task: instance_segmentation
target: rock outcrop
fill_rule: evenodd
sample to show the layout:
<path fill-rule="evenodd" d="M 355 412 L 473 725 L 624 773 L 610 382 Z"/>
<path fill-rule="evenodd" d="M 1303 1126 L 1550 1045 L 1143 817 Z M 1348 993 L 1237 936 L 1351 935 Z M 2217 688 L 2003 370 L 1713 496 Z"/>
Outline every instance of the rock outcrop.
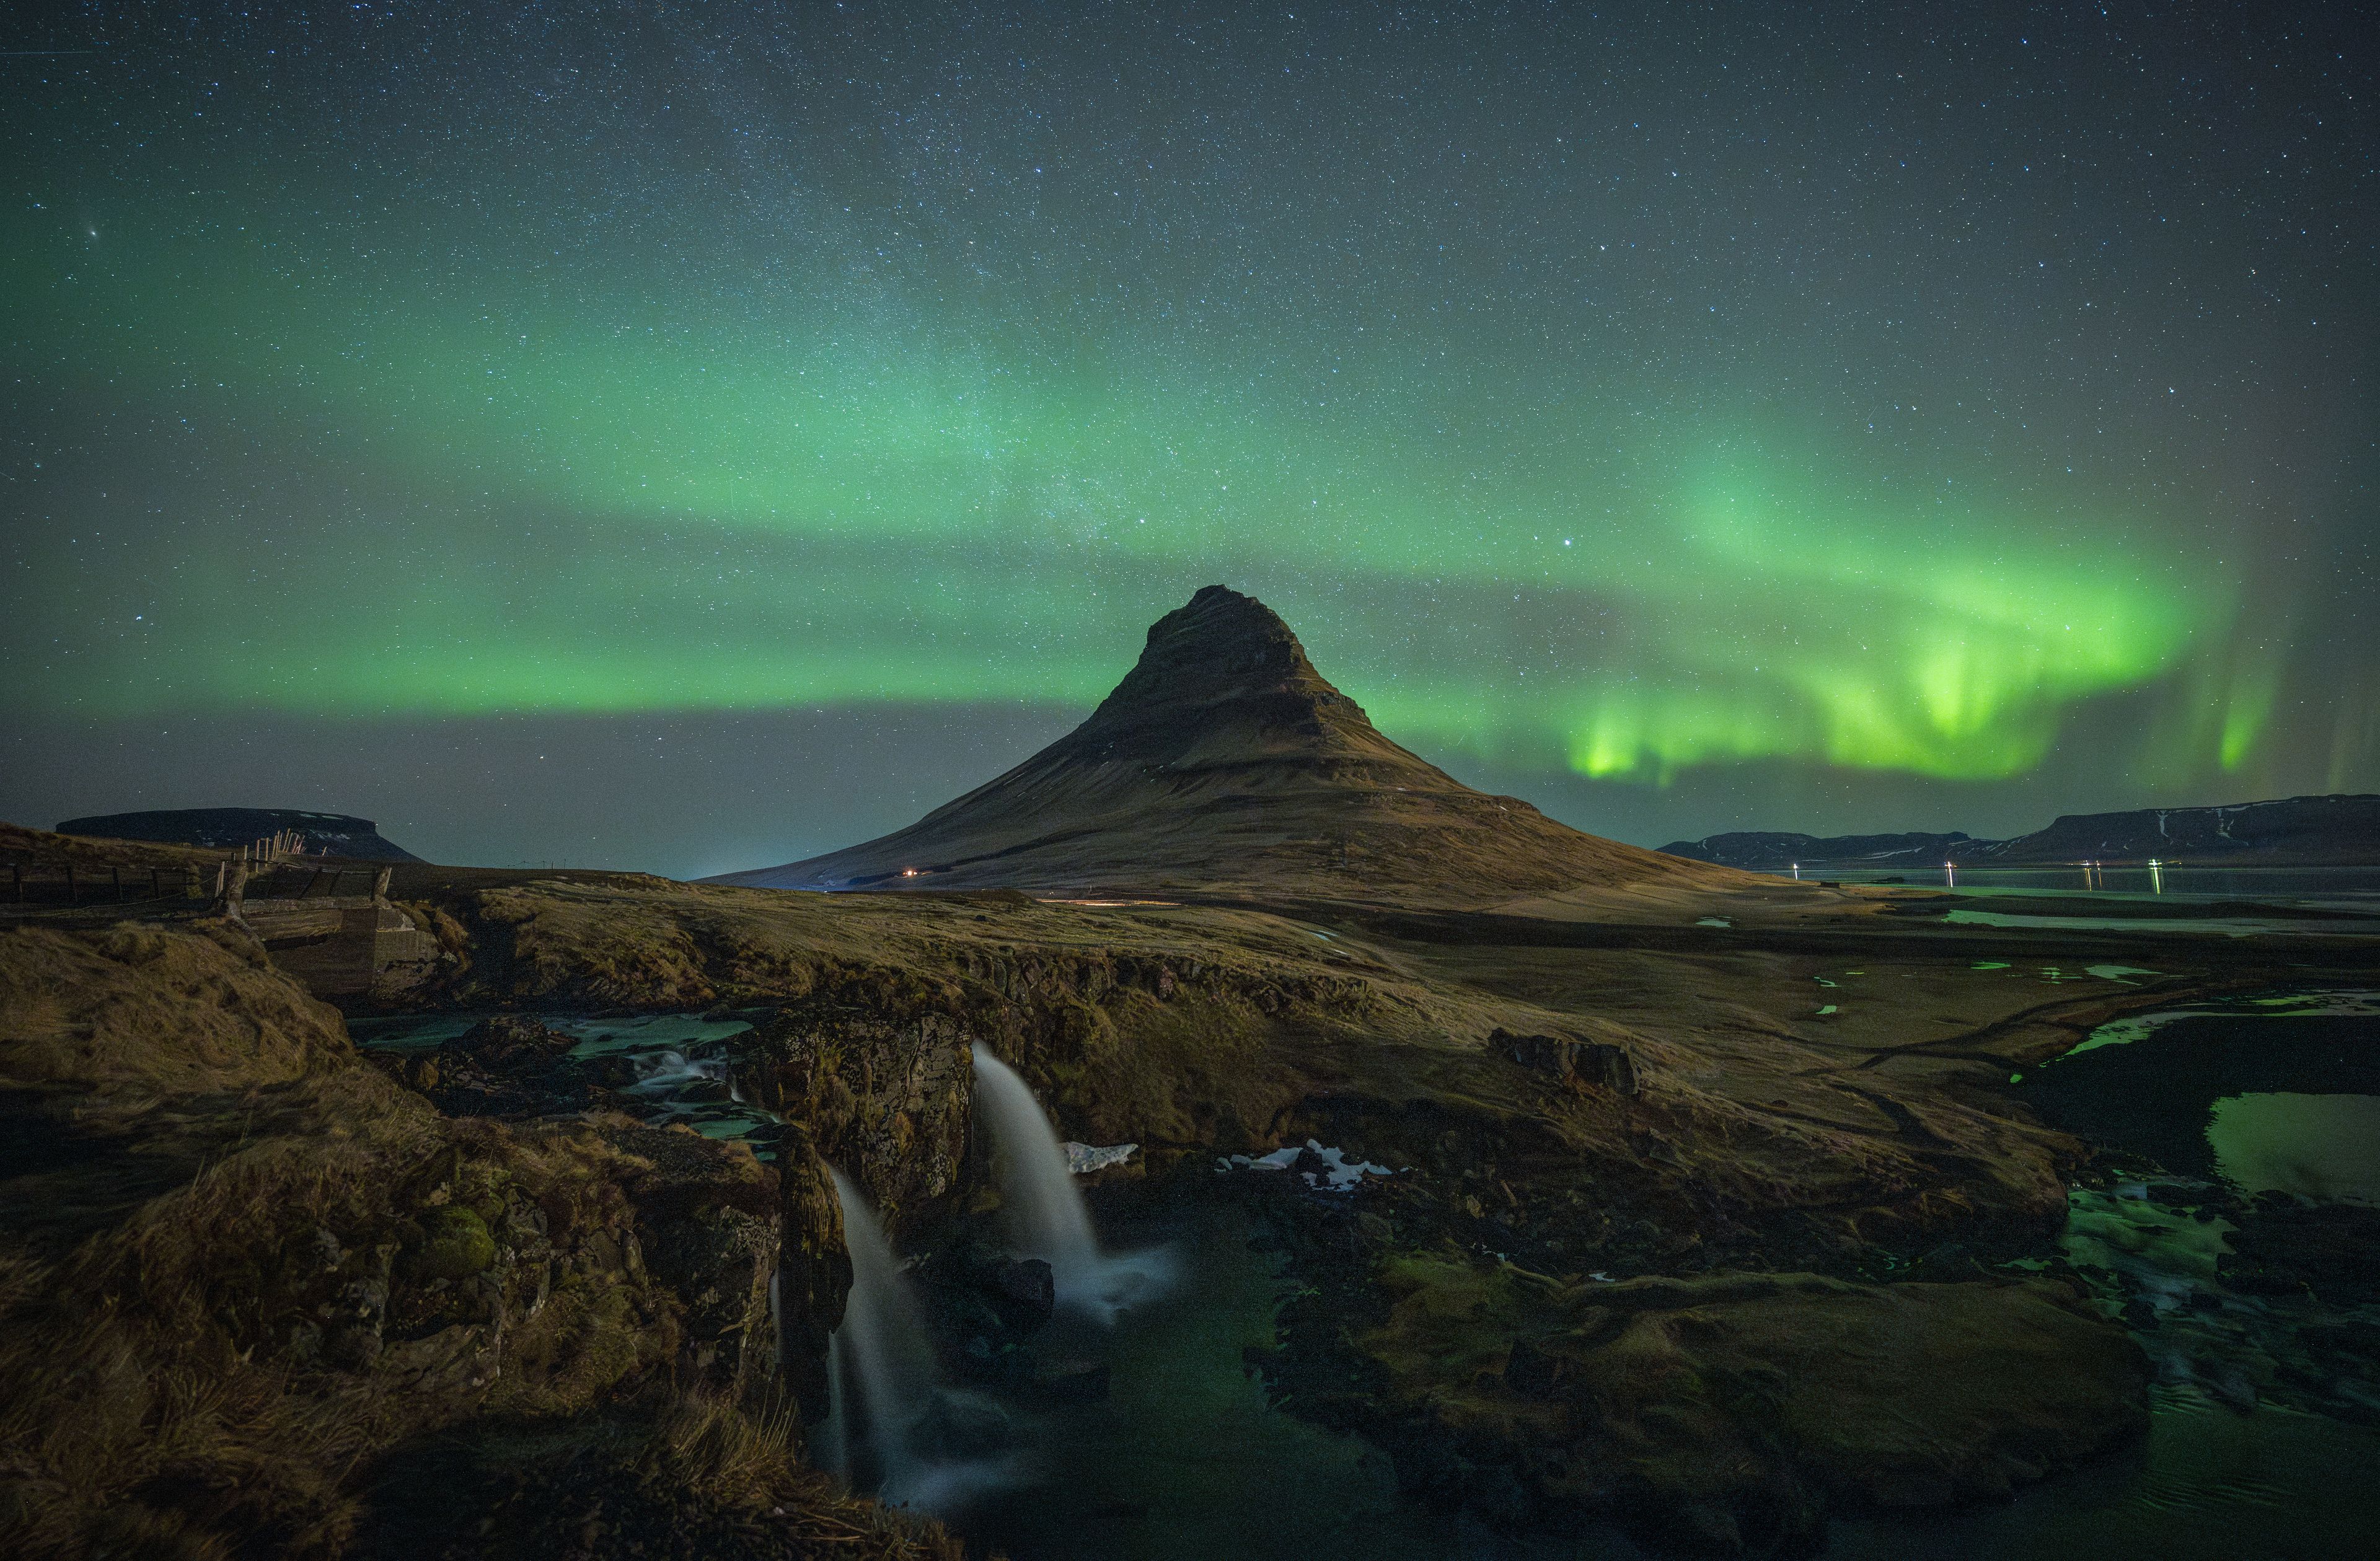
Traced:
<path fill-rule="evenodd" d="M 1383 1258 L 1378 1281 L 1393 1300 L 1386 1317 L 1351 1340 L 1380 1391 L 1340 1394 L 1323 1411 L 1385 1435 L 1411 1485 L 1514 1525 L 1580 1506 L 1646 1522 L 1660 1539 L 1732 1554 L 1808 1543 L 1830 1507 L 1914 1507 L 2005 1494 L 2144 1425 L 2148 1363 L 2136 1344 L 2082 1308 L 2067 1286 L 2042 1280 L 1876 1286 L 1794 1273 L 1583 1282 L 1444 1256 L 1407 1254 Z"/>

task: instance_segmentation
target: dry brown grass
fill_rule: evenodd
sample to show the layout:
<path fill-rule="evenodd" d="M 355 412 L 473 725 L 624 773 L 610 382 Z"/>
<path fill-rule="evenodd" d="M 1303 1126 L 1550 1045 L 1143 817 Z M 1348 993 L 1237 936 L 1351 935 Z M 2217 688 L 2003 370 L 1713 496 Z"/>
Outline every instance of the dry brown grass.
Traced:
<path fill-rule="evenodd" d="M 636 1262 L 629 1183 L 652 1168 L 597 1125 L 524 1129 L 445 1119 L 356 1056 L 336 1013 L 309 998 L 232 929 L 128 926 L 87 932 L 21 926 L 0 935 L 0 1129 L 53 1152 L 17 1157 L 0 1202 L 0 1556 L 328 1557 L 347 1552 L 370 1519 L 371 1472 L 391 1449 L 492 1421 L 541 1424 L 561 1437 L 627 1412 L 639 1482 L 667 1493 L 673 1531 L 723 1533 L 714 1510 L 756 1508 L 846 1555 L 955 1555 L 947 1543 L 838 1494 L 801 1466 L 789 1414 L 751 1416 L 728 1400 L 672 1395 L 682 1302 Z M 407 1277 L 428 1209 L 469 1205 L 509 1232 L 504 1263 L 475 1289 Z M 337 1337 L 358 1285 L 382 1289 L 368 1353 L 342 1352 Z"/>
<path fill-rule="evenodd" d="M 91 933 L 26 924 L 0 930 L 0 1078 L 18 1087 L 67 1087 L 120 1097 L 275 1084 L 355 1061 L 340 1016 L 274 969 L 251 934 L 226 920 L 210 919 L 178 926 L 128 921 Z"/>

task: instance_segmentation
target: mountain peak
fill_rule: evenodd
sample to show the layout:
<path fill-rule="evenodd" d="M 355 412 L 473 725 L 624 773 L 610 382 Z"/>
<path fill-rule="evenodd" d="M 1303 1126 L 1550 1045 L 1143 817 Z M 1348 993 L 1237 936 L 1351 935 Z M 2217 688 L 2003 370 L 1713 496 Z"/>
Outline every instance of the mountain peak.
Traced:
<path fill-rule="evenodd" d="M 1254 598 L 1214 584 L 1152 624 L 1139 659 L 1086 722 L 1060 744 L 1072 758 L 1101 762 L 1132 762 L 1172 768 L 1307 751 L 1317 755 L 1362 751 L 1371 758 L 1404 754 L 1378 735 L 1361 708 L 1318 672 L 1294 633 L 1277 613 Z"/>

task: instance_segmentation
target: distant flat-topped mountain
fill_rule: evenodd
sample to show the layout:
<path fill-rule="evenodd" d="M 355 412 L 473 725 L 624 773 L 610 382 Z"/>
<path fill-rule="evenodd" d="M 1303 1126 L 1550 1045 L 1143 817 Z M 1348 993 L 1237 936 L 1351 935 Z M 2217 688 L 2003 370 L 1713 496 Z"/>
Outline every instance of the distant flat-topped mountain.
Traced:
<path fill-rule="evenodd" d="M 1974 839 L 1961 833 L 1821 837 L 1795 833 L 1738 832 L 1663 846 L 1668 854 L 1755 870 L 1783 870 L 1794 864 L 1844 866 L 1937 865 L 1947 861 L 1980 866 L 2160 861 L 2251 865 L 2353 865 L 2380 864 L 2380 794 L 2307 796 L 2209 807 L 2155 809 L 2060 817 L 2044 829 L 2007 840 Z"/>
<path fill-rule="evenodd" d="M 285 830 L 302 836 L 305 854 L 335 856 L 357 860 L 414 863 L 422 860 L 380 836 L 371 819 L 301 810 L 225 807 L 148 811 L 81 817 L 61 821 L 55 828 L 59 834 L 237 849 Z"/>
<path fill-rule="evenodd" d="M 1202 891 L 1476 905 L 1534 894 L 1648 882 L 1726 884 L 1733 875 L 1584 833 L 1548 818 L 1525 802 L 1472 791 L 1379 733 L 1358 706 L 1320 676 L 1284 622 L 1256 599 L 1213 585 L 1152 626 L 1138 663 L 1079 728 L 1000 777 L 894 833 L 819 857 L 713 880 L 775 888 L 1015 888 L 1063 893 Z"/>

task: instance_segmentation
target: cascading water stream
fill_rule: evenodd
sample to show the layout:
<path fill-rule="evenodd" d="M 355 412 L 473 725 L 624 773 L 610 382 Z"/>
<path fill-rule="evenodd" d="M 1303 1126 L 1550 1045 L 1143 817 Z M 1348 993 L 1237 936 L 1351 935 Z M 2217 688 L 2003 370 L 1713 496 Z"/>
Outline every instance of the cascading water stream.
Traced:
<path fill-rule="evenodd" d="M 842 1324 L 829 1340 L 829 1412 L 817 1435 L 820 1461 L 856 1488 L 872 1491 L 883 1504 L 938 1510 L 1014 1476 L 1014 1459 L 1004 1449 L 1008 1427 L 1000 1409 L 973 1395 L 943 1386 L 931 1338 L 909 1283 L 865 1196 L 840 1173 L 828 1168 L 840 1204 L 853 1276 Z"/>
<path fill-rule="evenodd" d="M 1061 1142 L 1028 1083 L 979 1042 L 973 1047 L 977 1105 L 996 1143 L 995 1171 L 1001 1183 L 1014 1248 L 1020 1256 L 1038 1257 L 1050 1263 L 1058 1302 L 1107 1320 L 1119 1306 L 1159 1289 L 1168 1272 L 1167 1254 L 1162 1251 L 1112 1255 L 1103 1252 Z"/>
<path fill-rule="evenodd" d="M 837 1376 L 824 1437 L 846 1478 L 889 1488 L 909 1483 L 918 1429 L 935 1409 L 939 1373 L 929 1334 L 913 1295 L 875 1216 L 863 1195 L 838 1171 L 830 1171 L 841 1207 L 853 1276 L 843 1321 L 831 1344 L 830 1371 Z"/>

